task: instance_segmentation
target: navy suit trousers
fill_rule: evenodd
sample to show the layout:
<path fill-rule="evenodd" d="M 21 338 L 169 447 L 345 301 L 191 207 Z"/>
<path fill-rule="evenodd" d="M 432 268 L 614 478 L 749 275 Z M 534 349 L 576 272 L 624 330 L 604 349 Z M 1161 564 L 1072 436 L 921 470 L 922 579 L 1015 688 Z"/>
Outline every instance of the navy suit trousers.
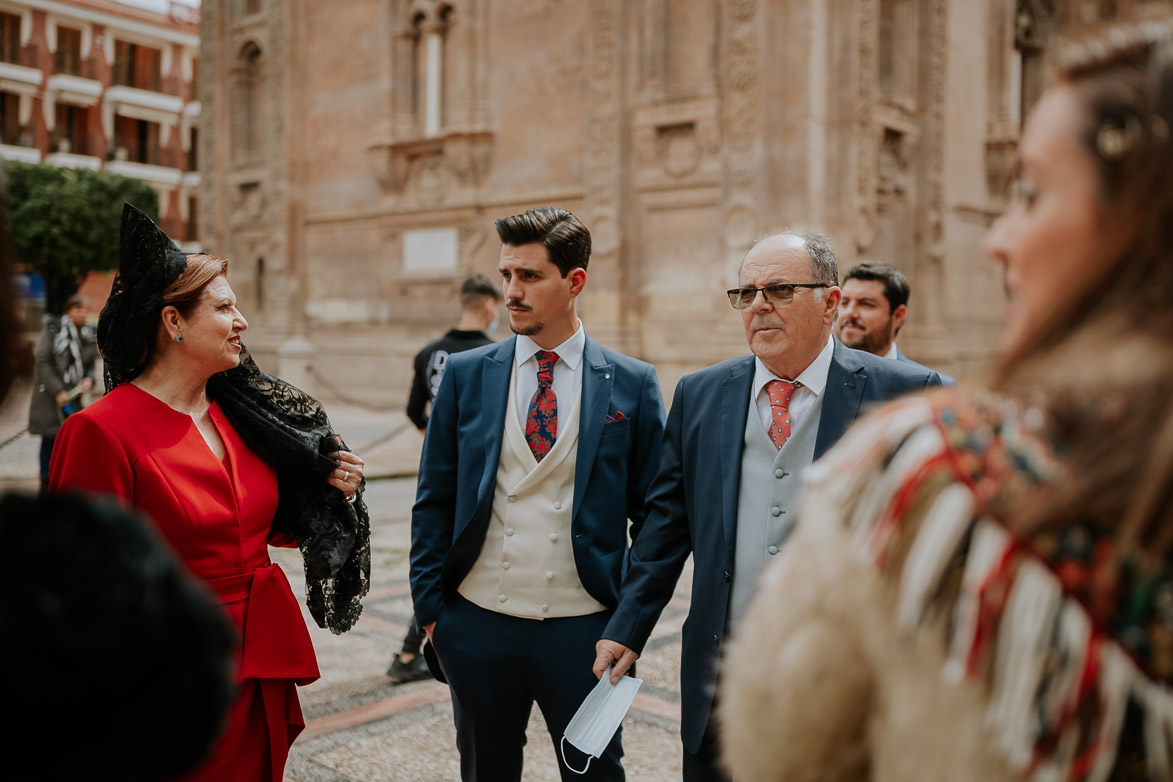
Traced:
<path fill-rule="evenodd" d="M 596 644 L 612 612 L 605 611 L 583 616 L 540 620 L 515 617 L 483 609 L 457 595 L 444 606 L 433 630 L 434 649 L 443 672 L 450 685 L 464 782 L 518 782 L 522 771 L 522 749 L 533 703 L 538 702 L 557 754 L 566 725 L 598 681 L 592 673 Z M 621 782 L 624 778 L 620 729 L 601 758 L 591 760 L 587 775 L 578 775 L 567 769 L 559 757 L 561 777 L 564 782 L 575 780 Z M 566 742 L 566 759 L 579 771 L 586 765 L 588 757 Z"/>

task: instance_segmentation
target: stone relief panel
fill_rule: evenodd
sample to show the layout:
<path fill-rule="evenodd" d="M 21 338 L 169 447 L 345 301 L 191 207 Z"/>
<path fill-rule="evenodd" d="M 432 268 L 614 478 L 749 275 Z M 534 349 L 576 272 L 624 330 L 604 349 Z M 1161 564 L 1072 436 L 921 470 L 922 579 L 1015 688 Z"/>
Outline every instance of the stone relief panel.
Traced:
<path fill-rule="evenodd" d="M 622 4 L 616 0 L 592 0 L 590 7 L 590 45 L 588 56 L 590 102 L 586 167 L 588 215 L 586 224 L 592 232 L 593 240 L 592 266 L 597 265 L 596 288 L 623 296 L 625 277 L 619 263 L 619 252 L 622 245 L 622 162 L 623 145 L 620 97 L 623 91 L 622 46 Z"/>
<path fill-rule="evenodd" d="M 636 163 L 635 184 L 642 189 L 651 189 L 718 184 L 722 170 L 718 104 L 713 98 L 639 108 L 634 112 L 632 138 Z"/>
<path fill-rule="evenodd" d="M 758 7 L 756 0 L 729 0 L 724 7 L 723 27 L 726 32 L 722 45 L 722 83 L 724 98 L 721 114 L 721 126 L 724 138 L 725 224 L 725 266 L 738 263 L 748 247 L 745 236 L 752 238 L 759 232 L 761 220 L 756 205 L 759 201 L 756 190 L 758 172 L 763 164 L 757 153 L 757 141 L 760 112 L 760 65 Z"/>

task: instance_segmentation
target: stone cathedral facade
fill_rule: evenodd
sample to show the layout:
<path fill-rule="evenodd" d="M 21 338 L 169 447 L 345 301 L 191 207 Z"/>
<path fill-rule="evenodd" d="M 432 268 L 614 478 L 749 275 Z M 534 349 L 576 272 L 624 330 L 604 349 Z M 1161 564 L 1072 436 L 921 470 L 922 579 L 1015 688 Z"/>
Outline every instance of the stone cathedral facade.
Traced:
<path fill-rule="evenodd" d="M 593 339 L 656 364 L 667 392 L 684 372 L 746 351 L 740 318 L 722 293 L 736 283 L 736 266 L 755 238 L 783 226 L 814 228 L 830 235 L 842 272 L 861 259 L 884 259 L 904 270 L 913 285 L 910 317 L 899 338 L 902 352 L 961 378 L 978 372 L 993 352 L 1002 321 L 1001 274 L 980 248 L 983 233 L 1006 201 L 1025 111 L 1049 79 L 1057 43 L 1067 33 L 1114 18 L 1171 12 L 1168 0 L 281 0 L 203 0 L 201 32 L 201 235 L 206 250 L 230 257 L 232 281 L 251 326 L 247 341 L 262 364 L 313 390 L 333 390 L 369 404 L 397 407 L 406 399 L 412 354 L 457 319 L 457 284 L 470 272 L 494 273 L 499 249 L 493 219 L 547 203 L 578 214 L 594 235 L 594 251 L 580 313 Z"/>

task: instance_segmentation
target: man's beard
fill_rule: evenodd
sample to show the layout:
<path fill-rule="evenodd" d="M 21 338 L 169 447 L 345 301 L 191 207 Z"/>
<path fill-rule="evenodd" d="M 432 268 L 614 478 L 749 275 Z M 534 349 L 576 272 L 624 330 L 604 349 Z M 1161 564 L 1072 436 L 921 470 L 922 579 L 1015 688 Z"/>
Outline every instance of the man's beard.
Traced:
<path fill-rule="evenodd" d="M 544 328 L 546 324 L 534 323 L 523 328 L 513 325 L 511 320 L 510 327 L 514 334 L 532 337 L 541 332 Z"/>
<path fill-rule="evenodd" d="M 884 328 L 875 332 L 865 331 L 857 339 L 850 341 L 846 340 L 841 326 L 839 335 L 840 339 L 847 347 L 879 355 L 886 353 L 894 339 L 894 331 L 891 317 Z"/>

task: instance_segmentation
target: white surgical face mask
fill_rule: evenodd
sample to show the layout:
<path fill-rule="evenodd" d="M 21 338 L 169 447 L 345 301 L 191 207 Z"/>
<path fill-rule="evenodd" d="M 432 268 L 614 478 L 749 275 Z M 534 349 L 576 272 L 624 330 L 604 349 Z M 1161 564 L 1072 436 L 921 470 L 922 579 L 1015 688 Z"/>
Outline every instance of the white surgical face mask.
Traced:
<path fill-rule="evenodd" d="M 486 333 L 491 334 L 495 331 L 499 323 L 499 317 L 494 317 L 489 323 L 485 329 Z"/>
<path fill-rule="evenodd" d="M 615 686 L 610 683 L 611 666 L 606 671 L 584 701 L 565 729 L 562 742 L 567 742 L 589 756 L 586 766 L 581 771 L 573 768 L 566 762 L 564 744 L 559 743 L 563 762 L 568 769 L 578 774 L 585 774 L 592 758 L 601 757 L 630 707 L 643 680 L 624 675 Z"/>

